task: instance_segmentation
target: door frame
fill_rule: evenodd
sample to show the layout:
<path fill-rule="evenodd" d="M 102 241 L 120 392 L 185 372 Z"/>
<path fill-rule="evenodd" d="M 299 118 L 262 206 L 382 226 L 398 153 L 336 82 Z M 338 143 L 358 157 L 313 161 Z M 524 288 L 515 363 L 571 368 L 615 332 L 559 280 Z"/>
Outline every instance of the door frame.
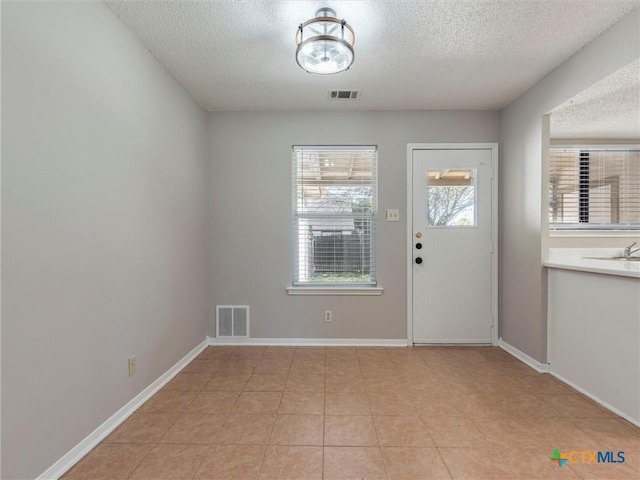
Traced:
<path fill-rule="evenodd" d="M 406 235 L 407 269 L 407 342 L 409 346 L 413 346 L 413 210 L 413 152 L 417 150 L 491 150 L 491 163 L 492 169 L 491 188 L 492 210 L 491 214 L 492 222 L 491 234 L 492 238 L 492 270 L 491 274 L 492 280 L 492 296 L 491 300 L 492 312 L 491 341 L 494 346 L 498 345 L 499 340 L 498 333 L 498 143 L 408 143 L 407 148 L 407 229 Z"/>

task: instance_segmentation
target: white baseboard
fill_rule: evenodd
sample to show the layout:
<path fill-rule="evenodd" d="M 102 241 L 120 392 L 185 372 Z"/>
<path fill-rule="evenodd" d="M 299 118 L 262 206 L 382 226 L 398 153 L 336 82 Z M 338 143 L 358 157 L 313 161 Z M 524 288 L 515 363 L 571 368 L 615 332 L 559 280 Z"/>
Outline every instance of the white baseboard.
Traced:
<path fill-rule="evenodd" d="M 426 345 L 431 346 L 435 345 L 456 346 L 487 346 L 492 344 L 491 339 L 467 338 L 430 338 L 416 339 L 414 336 L 413 343 L 416 345 Z"/>
<path fill-rule="evenodd" d="M 499 341 L 498 346 L 516 358 L 540 373 L 549 373 L 549 364 L 539 362 L 523 352 L 512 346 L 500 338 Z"/>
<path fill-rule="evenodd" d="M 556 378 L 569 386 L 579 392 L 591 399 L 606 409 L 619 416 L 623 418 L 636 426 L 640 427 L 640 419 L 636 419 L 631 417 L 612 406 L 598 397 L 563 377 L 552 371 L 548 372 Z"/>
<path fill-rule="evenodd" d="M 174 377 L 190 362 L 206 348 L 208 342 L 205 340 L 196 347 L 156 380 L 114 414 L 35 480 L 57 480 L 70 469 L 132 414 L 145 402 L 165 385 Z"/>
<path fill-rule="evenodd" d="M 208 337 L 208 344 L 212 346 L 219 345 L 239 346 L 243 345 L 262 346 L 352 346 L 377 347 L 407 347 L 408 343 L 407 339 L 352 339 L 330 338 L 234 338 L 228 339 L 212 337 Z"/>

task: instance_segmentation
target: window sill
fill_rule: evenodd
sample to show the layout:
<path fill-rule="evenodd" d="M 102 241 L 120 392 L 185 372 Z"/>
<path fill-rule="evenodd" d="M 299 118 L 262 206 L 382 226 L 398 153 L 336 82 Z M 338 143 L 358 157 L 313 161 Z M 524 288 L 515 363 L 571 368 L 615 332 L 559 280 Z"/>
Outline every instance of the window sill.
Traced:
<path fill-rule="evenodd" d="M 361 287 L 339 286 L 334 287 L 330 286 L 289 286 L 286 288 L 288 295 L 316 295 L 339 296 L 379 296 L 383 294 L 383 287 L 365 286 Z"/>
<path fill-rule="evenodd" d="M 559 238 L 566 237 L 581 238 L 637 238 L 640 234 L 638 230 L 583 230 L 578 229 L 574 230 L 565 230 L 549 230 L 549 238 Z"/>

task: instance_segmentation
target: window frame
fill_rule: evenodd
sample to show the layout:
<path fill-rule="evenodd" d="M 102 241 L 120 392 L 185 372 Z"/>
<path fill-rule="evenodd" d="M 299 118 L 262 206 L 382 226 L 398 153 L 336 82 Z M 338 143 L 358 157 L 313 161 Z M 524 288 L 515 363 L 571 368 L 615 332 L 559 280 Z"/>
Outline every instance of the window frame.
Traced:
<path fill-rule="evenodd" d="M 377 234 L 376 229 L 378 209 L 378 145 L 292 145 L 292 177 L 291 184 L 292 206 L 291 220 L 292 236 L 292 257 L 291 283 L 287 288 L 287 292 L 291 295 L 381 295 L 383 290 L 378 286 L 377 267 Z M 342 213 L 322 212 L 301 214 L 298 210 L 298 183 L 299 152 L 304 149 L 324 151 L 366 150 L 373 151 L 371 177 L 372 199 L 371 211 L 365 214 L 371 226 L 369 237 L 370 244 L 369 249 L 370 282 L 345 282 L 341 281 L 325 282 L 298 281 L 300 264 L 299 249 L 298 226 L 301 218 L 318 216 L 328 219 L 362 217 L 363 213 Z"/>
<path fill-rule="evenodd" d="M 609 144 L 571 144 L 553 143 L 549 145 L 548 168 L 546 179 L 547 186 L 546 201 L 547 209 L 545 213 L 547 220 L 549 237 L 637 237 L 640 227 L 640 223 L 590 223 L 586 222 L 570 223 L 555 223 L 551 221 L 551 180 L 552 154 L 554 150 L 573 150 L 577 152 L 579 161 L 583 152 L 618 151 L 629 151 L 640 152 L 640 144 L 631 143 Z M 578 216 L 589 215 L 589 211 L 585 212 L 583 206 L 579 203 Z M 580 191 L 576 191 L 580 202 Z"/>

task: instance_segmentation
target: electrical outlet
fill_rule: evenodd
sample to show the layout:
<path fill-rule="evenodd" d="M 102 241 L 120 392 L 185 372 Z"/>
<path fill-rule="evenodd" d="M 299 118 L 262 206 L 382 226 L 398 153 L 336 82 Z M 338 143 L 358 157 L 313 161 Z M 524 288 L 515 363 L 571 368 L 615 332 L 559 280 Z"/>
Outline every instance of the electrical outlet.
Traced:
<path fill-rule="evenodd" d="M 136 373 L 137 369 L 137 355 L 133 355 L 129 357 L 128 362 L 129 373 L 129 377 L 131 377 Z"/>
<path fill-rule="evenodd" d="M 332 321 L 332 311 L 330 310 L 325 310 L 324 317 L 324 321 L 328 323 L 331 323 Z"/>
<path fill-rule="evenodd" d="M 399 216 L 400 214 L 398 209 L 387 209 L 386 212 L 386 220 L 389 222 L 398 222 L 399 220 Z"/>

